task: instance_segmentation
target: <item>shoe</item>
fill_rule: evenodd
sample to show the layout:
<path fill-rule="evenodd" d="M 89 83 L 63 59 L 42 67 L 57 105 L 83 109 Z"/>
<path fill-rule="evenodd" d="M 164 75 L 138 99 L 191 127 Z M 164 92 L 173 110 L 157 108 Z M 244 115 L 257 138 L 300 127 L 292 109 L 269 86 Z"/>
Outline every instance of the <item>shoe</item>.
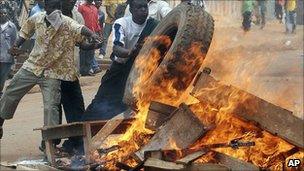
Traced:
<path fill-rule="evenodd" d="M 87 73 L 82 73 L 81 76 L 95 76 L 94 71 L 92 69 Z"/>
<path fill-rule="evenodd" d="M 98 60 L 102 60 L 104 57 L 105 56 L 101 54 L 95 58 Z"/>
<path fill-rule="evenodd" d="M 102 70 L 99 66 L 98 68 L 94 69 L 94 74 L 96 74 L 102 72 Z"/>

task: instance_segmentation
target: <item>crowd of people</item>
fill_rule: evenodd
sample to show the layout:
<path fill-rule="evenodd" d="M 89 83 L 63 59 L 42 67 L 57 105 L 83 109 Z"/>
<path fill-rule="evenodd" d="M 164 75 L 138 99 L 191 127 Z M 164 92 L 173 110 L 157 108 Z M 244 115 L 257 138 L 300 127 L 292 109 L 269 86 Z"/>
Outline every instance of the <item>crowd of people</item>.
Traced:
<path fill-rule="evenodd" d="M 123 103 L 124 88 L 133 63 L 147 36 L 149 36 L 157 25 L 172 9 L 166 1 L 160 0 L 77 0 L 36 0 L 35 4 L 29 13 L 28 18 L 21 27 L 15 23 L 15 19 L 9 15 L 11 6 L 6 0 L 0 0 L 0 31 L 1 35 L 0 78 L 0 139 L 2 138 L 4 121 L 13 117 L 18 104 L 25 94 L 35 85 L 39 85 L 43 96 L 44 112 L 44 126 L 51 126 L 61 124 L 63 109 L 67 123 L 83 121 L 110 119 L 128 109 L 127 105 Z M 110 56 L 112 62 L 111 66 L 102 77 L 100 86 L 90 105 L 85 109 L 84 101 L 79 80 L 79 76 L 89 76 L 93 75 L 101 70 L 96 60 L 104 57 L 107 52 L 107 47 L 112 47 L 113 51 Z M 276 16 L 281 21 L 286 14 L 286 30 L 291 33 L 295 31 L 295 11 L 296 5 L 295 0 L 278 0 L 276 6 Z M 33 46 L 28 58 L 24 63 L 22 67 L 14 76 L 2 94 L 3 87 L 15 58 L 21 52 L 20 47 L 27 41 L 32 42 Z M 250 29 L 253 12 L 256 4 L 251 0 L 243 0 L 243 27 L 246 32 Z M 76 152 L 82 152 L 82 139 L 77 137 L 66 140 L 62 146 L 63 150 L 70 153 Z M 266 9 L 265 0 L 258 0 L 257 6 L 260 12 L 258 22 L 263 29 L 266 23 Z M 100 9 L 101 4 L 105 6 L 106 14 Z M 40 148 L 43 152 L 45 148 L 43 140 Z M 53 142 L 55 146 L 59 144 L 60 140 Z M 186 4 L 192 0 L 181 0 Z M 204 1 L 198 4 L 205 7 Z M 108 46 L 108 42 L 113 44 Z M 97 50 L 99 54 L 95 55 Z"/>
<path fill-rule="evenodd" d="M 242 11 L 243 19 L 242 26 L 244 31 L 249 31 L 252 23 L 259 25 L 262 30 L 265 26 L 266 22 L 266 14 L 267 8 L 266 6 L 267 0 L 244 0 L 243 2 Z M 292 33 L 296 33 L 296 18 L 297 0 L 276 0 L 275 3 L 275 7 L 274 12 L 275 10 L 275 17 L 280 21 L 278 22 L 283 23 L 283 19 L 285 21 L 285 25 L 286 33 L 288 34 Z M 252 20 L 254 16 L 256 20 L 254 23 Z"/>

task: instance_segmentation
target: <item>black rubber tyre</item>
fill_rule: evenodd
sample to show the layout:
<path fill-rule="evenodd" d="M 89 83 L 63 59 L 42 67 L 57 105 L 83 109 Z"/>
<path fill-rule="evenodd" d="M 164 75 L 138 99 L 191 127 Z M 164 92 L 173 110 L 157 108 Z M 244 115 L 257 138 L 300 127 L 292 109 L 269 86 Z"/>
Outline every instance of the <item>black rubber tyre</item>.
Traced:
<path fill-rule="evenodd" d="M 209 14 L 200 7 L 185 3 L 182 3 L 171 11 L 158 25 L 152 33 L 150 37 L 153 37 L 161 35 L 165 35 L 169 36 L 172 42 L 171 46 L 166 47 L 156 40 L 152 38 L 147 40 L 136 59 L 129 75 L 125 90 L 124 98 L 124 102 L 129 105 L 134 106 L 139 96 L 148 96 L 152 93 L 157 93 L 150 90 L 136 94 L 134 88 L 136 85 L 144 83 L 149 85 L 154 84 L 161 87 L 165 81 L 169 81 L 173 82 L 171 85 L 173 89 L 182 92 L 187 89 L 198 71 L 208 51 L 213 36 L 214 28 L 214 21 L 210 14 Z M 160 51 L 162 58 L 158 61 L 158 65 L 155 65 L 153 69 L 149 71 L 144 67 L 135 67 L 138 65 L 147 65 L 151 62 L 150 56 L 155 48 Z M 195 45 L 199 46 L 199 50 L 191 50 Z M 177 97 L 170 95 L 172 99 Z M 145 75 L 144 81 L 141 76 Z M 180 96 L 180 94 L 176 94 L 176 96 Z"/>

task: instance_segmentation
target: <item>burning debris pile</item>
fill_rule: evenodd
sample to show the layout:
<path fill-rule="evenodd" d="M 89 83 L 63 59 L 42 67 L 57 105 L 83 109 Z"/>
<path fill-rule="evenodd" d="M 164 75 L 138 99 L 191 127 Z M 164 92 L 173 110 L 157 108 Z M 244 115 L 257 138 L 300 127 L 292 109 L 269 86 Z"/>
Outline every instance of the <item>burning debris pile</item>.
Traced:
<path fill-rule="evenodd" d="M 201 64 L 206 54 L 200 53 L 200 44 L 194 43 L 185 54 L 187 59 L 194 55 L 193 59 L 201 59 L 201 61 L 189 61 L 177 70 L 169 70 L 170 60 L 166 67 L 159 66 L 163 53 L 158 49 L 153 49 L 148 59 L 154 61 L 147 63 L 145 58 L 139 56 L 135 64 L 136 70 L 140 70 L 139 80 L 133 89 L 136 99 L 137 113 L 132 125 L 120 139 L 108 145 L 116 147 L 109 152 L 91 156 L 97 161 L 103 163 L 105 168 L 109 170 L 140 170 L 144 168 L 144 170 L 208 170 L 212 169 L 219 170 L 259 170 L 263 169 L 282 170 L 287 168 L 286 161 L 291 158 L 304 158 L 303 143 L 303 121 L 295 117 L 291 112 L 269 103 L 253 95 L 232 86 L 227 86 L 216 80 L 210 75 L 211 70 L 207 68 L 198 74 L 189 88 L 181 88 L 175 84 L 189 85 L 186 75 L 192 72 L 194 62 Z M 154 42 L 163 43 L 164 47 L 170 47 L 170 39 L 163 36 L 152 39 Z M 157 67 L 160 79 L 154 80 L 149 79 Z"/>
<path fill-rule="evenodd" d="M 259 170 L 263 169 L 282 170 L 287 169 L 286 160 L 295 158 L 304 159 L 303 120 L 296 117 L 289 111 L 269 103 L 264 100 L 235 87 L 226 85 L 216 80 L 210 75 L 211 69 L 206 68 L 201 72 L 199 72 L 210 45 L 212 39 L 214 27 L 212 17 L 200 8 L 184 3 L 172 11 L 156 28 L 150 37 L 146 40 L 140 53 L 137 57 L 129 76 L 126 87 L 124 101 L 136 111 L 135 117 L 129 123 L 127 130 L 123 132 L 122 136 L 113 140 L 106 139 L 118 129 L 121 134 L 125 120 L 115 118 L 107 122 L 99 132 L 90 141 L 90 126 L 79 125 L 80 135 L 86 137 L 85 144 L 94 148 L 85 150 L 87 160 L 101 165 L 104 170 L 222 170 Z M 108 140 L 107 147 L 100 146 L 104 140 Z M 86 130 L 85 134 L 82 130 Z"/>

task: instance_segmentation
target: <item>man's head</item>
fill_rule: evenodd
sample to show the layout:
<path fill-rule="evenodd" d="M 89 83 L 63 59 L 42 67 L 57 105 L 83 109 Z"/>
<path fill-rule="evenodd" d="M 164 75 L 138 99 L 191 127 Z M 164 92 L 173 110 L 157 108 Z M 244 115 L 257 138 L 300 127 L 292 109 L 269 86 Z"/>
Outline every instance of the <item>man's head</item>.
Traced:
<path fill-rule="evenodd" d="M 61 10 L 62 5 L 62 1 L 60 0 L 45 0 L 45 10 L 48 15 L 52 13 L 53 11 L 57 10 Z"/>
<path fill-rule="evenodd" d="M 100 0 L 95 0 L 94 3 L 95 1 L 95 5 L 98 10 L 102 4 L 102 1 Z"/>
<path fill-rule="evenodd" d="M 37 3 L 39 7 L 43 9 L 44 7 L 44 0 L 36 0 L 36 4 Z"/>
<path fill-rule="evenodd" d="M 6 8 L 0 7 L 0 23 L 2 24 L 8 21 L 7 12 Z"/>
<path fill-rule="evenodd" d="M 62 10 L 63 14 L 65 14 L 70 13 L 73 9 L 75 5 L 77 0 L 62 0 Z"/>
<path fill-rule="evenodd" d="M 135 23 L 139 24 L 143 24 L 146 20 L 148 16 L 148 4 L 147 0 L 129 0 L 128 2 L 130 7 L 130 11 L 132 15 L 132 19 Z"/>

